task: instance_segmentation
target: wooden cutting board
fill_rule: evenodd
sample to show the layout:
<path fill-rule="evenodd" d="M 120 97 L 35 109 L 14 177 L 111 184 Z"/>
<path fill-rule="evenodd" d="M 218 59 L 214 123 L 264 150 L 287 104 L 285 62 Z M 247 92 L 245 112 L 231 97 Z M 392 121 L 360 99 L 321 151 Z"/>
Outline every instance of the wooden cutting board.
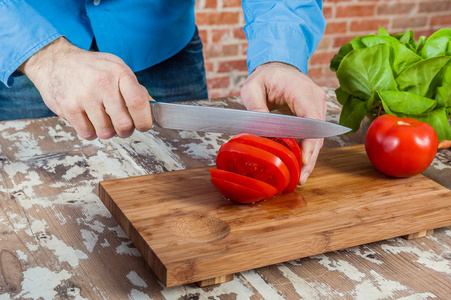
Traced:
<path fill-rule="evenodd" d="M 280 195 L 268 200 L 249 205 L 243 205 L 228 201 L 219 194 L 210 182 L 209 168 L 190 169 L 100 182 L 99 189 L 100 198 L 130 238 L 159 279 L 168 287 L 194 282 L 215 283 L 233 278 L 233 273 L 349 247 L 451 225 L 451 191 L 422 175 L 401 179 L 385 176 L 373 168 L 365 153 L 363 145 L 322 150 L 313 173 L 305 185 L 288 195 Z"/>

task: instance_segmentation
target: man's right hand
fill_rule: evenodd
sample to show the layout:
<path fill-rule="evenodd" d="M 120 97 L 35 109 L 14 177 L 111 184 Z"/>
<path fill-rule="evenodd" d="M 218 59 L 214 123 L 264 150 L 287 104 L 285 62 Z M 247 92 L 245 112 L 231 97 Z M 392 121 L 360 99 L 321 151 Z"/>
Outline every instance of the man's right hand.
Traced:
<path fill-rule="evenodd" d="M 85 51 L 73 45 L 64 38 L 59 38 L 39 51 L 31 57 L 19 68 L 35 85 L 39 91 L 45 103 L 54 113 L 70 122 L 81 138 L 91 140 L 97 137 L 107 139 L 116 135 L 123 138 L 130 136 L 136 128 L 139 131 L 147 131 L 152 126 L 152 119 L 149 100 L 152 100 L 145 88 L 139 84 L 132 70 L 117 56 L 110 54 L 98 52 Z"/>

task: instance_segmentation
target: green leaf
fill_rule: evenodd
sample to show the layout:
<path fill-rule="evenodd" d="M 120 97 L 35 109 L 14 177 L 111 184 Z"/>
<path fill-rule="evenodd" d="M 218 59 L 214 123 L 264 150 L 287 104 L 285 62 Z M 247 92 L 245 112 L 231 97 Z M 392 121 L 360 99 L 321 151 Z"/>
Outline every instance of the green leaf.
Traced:
<path fill-rule="evenodd" d="M 417 45 L 415 51 L 418 54 L 420 54 L 426 42 L 427 38 L 426 36 L 420 36 L 420 38 L 418 40 Z"/>
<path fill-rule="evenodd" d="M 437 88 L 436 93 L 435 99 L 437 102 L 437 107 L 451 108 L 451 86 L 443 86 Z"/>
<path fill-rule="evenodd" d="M 426 41 L 421 51 L 421 56 L 424 58 L 430 58 L 438 56 L 445 55 L 449 49 L 448 46 L 451 39 L 451 28 L 442 28 L 431 35 Z"/>
<path fill-rule="evenodd" d="M 434 81 L 434 80 L 437 75 L 450 59 L 451 57 L 441 56 L 423 60 L 411 66 L 403 72 L 395 79 L 398 84 L 399 90 L 404 91 L 410 92 L 418 95 L 427 97 L 432 98 L 434 90 L 440 82 Z"/>
<path fill-rule="evenodd" d="M 383 27 L 379 27 L 378 30 L 378 35 L 383 36 L 391 36 Z"/>
<path fill-rule="evenodd" d="M 402 113 L 410 115 L 418 115 L 432 111 L 436 107 L 437 103 L 436 101 L 431 99 L 414 94 L 406 92 L 394 91 L 378 91 L 377 93 L 382 102 L 385 111 L 390 114 Z"/>
<path fill-rule="evenodd" d="M 370 35 L 368 35 L 361 38 L 361 42 L 367 47 L 369 47 L 380 44 L 395 43 L 399 44 L 398 40 L 394 37 L 390 36 Z"/>
<path fill-rule="evenodd" d="M 396 35 L 396 36 L 401 44 L 405 45 L 406 47 L 407 48 L 412 51 L 415 52 L 417 47 L 417 44 L 414 37 L 414 32 L 411 30 L 409 30 L 404 33 L 403 33 Z"/>
<path fill-rule="evenodd" d="M 349 93 L 347 93 L 340 88 L 339 88 L 335 90 L 335 92 L 337 100 L 342 106 L 345 105 L 345 104 L 351 96 Z"/>
<path fill-rule="evenodd" d="M 392 52 L 391 56 L 392 66 L 395 78 L 401 73 L 416 63 L 420 62 L 423 59 L 413 51 L 407 48 L 404 44 L 396 43 L 390 43 L 390 45 Z"/>
<path fill-rule="evenodd" d="M 443 69 L 442 80 L 441 86 L 451 86 L 451 59 Z"/>
<path fill-rule="evenodd" d="M 336 74 L 342 90 L 356 97 L 367 100 L 371 97 L 373 91 L 384 90 L 397 90 L 397 85 L 392 72 L 390 64 L 390 47 L 386 44 L 381 44 L 370 47 L 354 50 L 344 57 L 338 69 Z"/>
<path fill-rule="evenodd" d="M 366 114 L 367 110 L 367 102 L 355 97 L 350 96 L 344 104 L 341 112 L 340 117 L 339 123 L 340 125 L 348 127 L 352 129 L 350 133 L 355 132 L 359 129 L 362 121 Z"/>

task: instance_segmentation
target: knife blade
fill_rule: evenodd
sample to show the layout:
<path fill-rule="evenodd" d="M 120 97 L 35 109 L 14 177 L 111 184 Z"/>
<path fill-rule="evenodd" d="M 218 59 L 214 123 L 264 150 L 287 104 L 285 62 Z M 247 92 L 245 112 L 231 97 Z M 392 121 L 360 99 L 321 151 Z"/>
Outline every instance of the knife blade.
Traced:
<path fill-rule="evenodd" d="M 152 101 L 151 104 L 154 121 L 161 127 L 180 130 L 188 130 L 232 134 L 247 133 L 261 136 L 285 138 L 294 138 L 307 139 L 331 137 L 349 132 L 351 129 L 340 125 L 324 121 L 308 118 L 271 113 L 235 109 L 170 103 Z"/>

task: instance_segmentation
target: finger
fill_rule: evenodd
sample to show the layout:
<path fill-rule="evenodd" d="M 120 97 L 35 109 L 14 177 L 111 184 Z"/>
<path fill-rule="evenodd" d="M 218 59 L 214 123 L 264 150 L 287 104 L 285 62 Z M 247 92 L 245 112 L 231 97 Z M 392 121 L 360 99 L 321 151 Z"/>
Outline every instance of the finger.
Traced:
<path fill-rule="evenodd" d="M 85 110 L 88 118 L 95 130 L 97 136 L 101 139 L 108 139 L 116 135 L 116 132 L 109 116 L 106 112 L 104 106 L 100 103 L 94 102 L 87 105 Z"/>
<path fill-rule="evenodd" d="M 115 133 L 121 138 L 125 138 L 131 136 L 134 130 L 134 123 L 130 114 L 126 106 L 123 98 L 117 90 L 116 92 L 109 96 L 105 96 L 108 94 L 104 94 L 105 100 L 104 98 L 103 104 L 105 108 L 105 112 L 108 116 L 113 128 Z"/>
<path fill-rule="evenodd" d="M 143 86 L 139 84 L 134 74 L 126 73 L 120 77 L 119 82 L 119 89 L 135 127 L 139 131 L 146 131 L 150 129 L 152 125 L 152 119 L 150 106 L 149 101 L 149 95 L 147 91 Z"/>
<path fill-rule="evenodd" d="M 319 152 L 322 147 L 323 143 L 323 139 L 307 139 L 301 141 L 302 164 L 300 181 L 298 182 L 302 185 L 305 183 L 312 172 L 315 166 L 319 153 Z"/>
<path fill-rule="evenodd" d="M 267 106 L 266 97 L 266 92 L 265 88 L 263 84 L 255 81 L 247 81 L 243 86 L 240 93 L 241 99 L 242 102 L 247 109 L 248 110 L 266 112 L 270 112 Z"/>
<path fill-rule="evenodd" d="M 95 129 L 91 122 L 87 116 L 83 111 L 79 110 L 71 112 L 65 113 L 63 117 L 71 124 L 81 138 L 88 140 L 93 140 L 97 137 Z"/>

